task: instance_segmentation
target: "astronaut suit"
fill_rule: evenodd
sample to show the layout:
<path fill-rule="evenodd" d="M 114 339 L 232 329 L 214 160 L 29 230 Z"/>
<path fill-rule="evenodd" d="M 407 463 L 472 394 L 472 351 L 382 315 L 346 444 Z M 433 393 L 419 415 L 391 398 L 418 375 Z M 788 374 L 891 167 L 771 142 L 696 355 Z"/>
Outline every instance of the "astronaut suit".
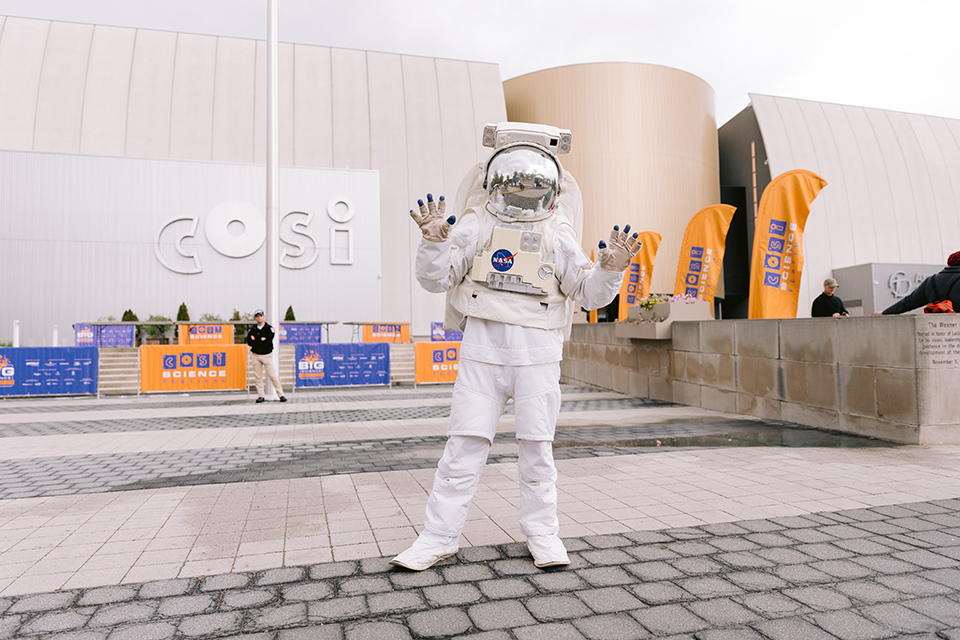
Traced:
<path fill-rule="evenodd" d="M 414 544 L 390 563 L 418 571 L 458 552 L 458 542 L 506 401 L 514 400 L 520 492 L 519 525 L 538 568 L 570 563 L 558 533 L 556 470 L 551 446 L 560 409 L 560 361 L 575 305 L 592 310 L 609 304 L 619 291 L 627 265 L 640 248 L 637 236 L 615 226 L 608 243 L 600 242 L 600 264 L 597 269 L 581 249 L 582 201 L 575 179 L 561 167 L 556 154 L 570 152 L 570 131 L 520 122 L 485 126 L 483 144 L 495 148 L 490 158 L 466 175 L 454 205 L 459 216 L 445 217 L 445 198 L 435 202 L 430 194 L 411 215 L 424 234 L 416 255 L 415 275 L 426 291 L 447 293 L 447 328 L 463 330 L 458 373 L 447 431 L 448 438 L 426 507 L 423 531 Z"/>

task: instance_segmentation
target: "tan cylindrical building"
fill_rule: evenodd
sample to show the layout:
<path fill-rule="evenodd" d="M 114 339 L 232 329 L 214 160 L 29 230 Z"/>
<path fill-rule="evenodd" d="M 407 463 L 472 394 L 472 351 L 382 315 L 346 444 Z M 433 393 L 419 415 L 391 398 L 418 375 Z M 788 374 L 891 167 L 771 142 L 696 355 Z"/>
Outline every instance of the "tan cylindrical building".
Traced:
<path fill-rule="evenodd" d="M 662 66 L 637 63 L 598 63 L 567 66 L 535 72 L 505 81 L 504 90 L 508 118 L 513 121 L 544 123 L 572 130 L 573 146 L 570 156 L 561 156 L 561 162 L 576 178 L 584 195 L 584 249 L 589 253 L 600 239 L 606 238 L 614 224 L 630 224 L 638 231 L 654 231 L 663 235 L 654 270 L 651 292 L 672 292 L 684 231 L 689 220 L 704 206 L 720 203 L 718 142 L 713 89 L 705 81 L 684 71 Z"/>

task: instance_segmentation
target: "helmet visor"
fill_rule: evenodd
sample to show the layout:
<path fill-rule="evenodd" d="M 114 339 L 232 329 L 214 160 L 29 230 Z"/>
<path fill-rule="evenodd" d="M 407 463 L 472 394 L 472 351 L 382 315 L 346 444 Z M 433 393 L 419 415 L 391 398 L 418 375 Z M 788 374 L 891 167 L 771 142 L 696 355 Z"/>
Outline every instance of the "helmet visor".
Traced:
<path fill-rule="evenodd" d="M 490 203 L 497 212 L 513 219 L 522 220 L 535 220 L 549 215 L 556 205 L 560 183 L 559 166 L 555 159 L 547 152 L 528 146 L 507 147 L 495 155 L 487 165 L 487 192 Z"/>

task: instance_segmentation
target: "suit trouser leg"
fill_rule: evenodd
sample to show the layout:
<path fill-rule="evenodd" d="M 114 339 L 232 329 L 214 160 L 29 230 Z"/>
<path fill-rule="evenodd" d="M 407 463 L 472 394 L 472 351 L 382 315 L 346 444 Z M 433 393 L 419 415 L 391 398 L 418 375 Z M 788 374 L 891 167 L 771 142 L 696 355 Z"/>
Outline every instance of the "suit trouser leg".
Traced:
<path fill-rule="evenodd" d="M 474 496 L 485 465 L 491 442 L 485 438 L 474 436 L 460 436 L 454 435 L 449 437 L 437 469 L 432 490 L 427 503 L 424 521 L 424 526 L 427 531 L 445 537 L 458 537 L 464 528 L 469 507 Z"/>
<path fill-rule="evenodd" d="M 557 515 L 557 472 L 553 456 L 553 440 L 560 411 L 561 397 L 559 385 L 559 363 L 547 363 L 518 368 L 514 392 L 517 437 L 519 442 L 518 470 L 520 494 L 519 517 L 520 531 L 527 536 L 556 535 L 559 531 L 559 523 Z"/>
<path fill-rule="evenodd" d="M 556 535 L 559 531 L 559 523 L 557 513 L 558 502 L 556 486 L 557 480 L 557 472 L 553 457 L 553 442 L 546 441 L 519 440 L 519 460 L 518 464 L 520 496 L 519 515 L 520 530 L 526 536 Z"/>

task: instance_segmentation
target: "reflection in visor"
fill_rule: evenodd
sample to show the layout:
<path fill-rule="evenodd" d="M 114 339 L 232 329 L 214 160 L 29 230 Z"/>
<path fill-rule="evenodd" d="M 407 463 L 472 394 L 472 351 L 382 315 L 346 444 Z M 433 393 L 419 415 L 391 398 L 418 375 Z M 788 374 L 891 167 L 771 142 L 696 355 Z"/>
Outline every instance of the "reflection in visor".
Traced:
<path fill-rule="evenodd" d="M 519 146 L 506 149 L 495 155 L 488 165 L 487 176 L 487 193 L 491 204 L 496 211 L 518 220 L 537 219 L 544 217 L 552 211 L 556 204 L 560 180 L 558 165 L 548 153 L 529 147 Z"/>

